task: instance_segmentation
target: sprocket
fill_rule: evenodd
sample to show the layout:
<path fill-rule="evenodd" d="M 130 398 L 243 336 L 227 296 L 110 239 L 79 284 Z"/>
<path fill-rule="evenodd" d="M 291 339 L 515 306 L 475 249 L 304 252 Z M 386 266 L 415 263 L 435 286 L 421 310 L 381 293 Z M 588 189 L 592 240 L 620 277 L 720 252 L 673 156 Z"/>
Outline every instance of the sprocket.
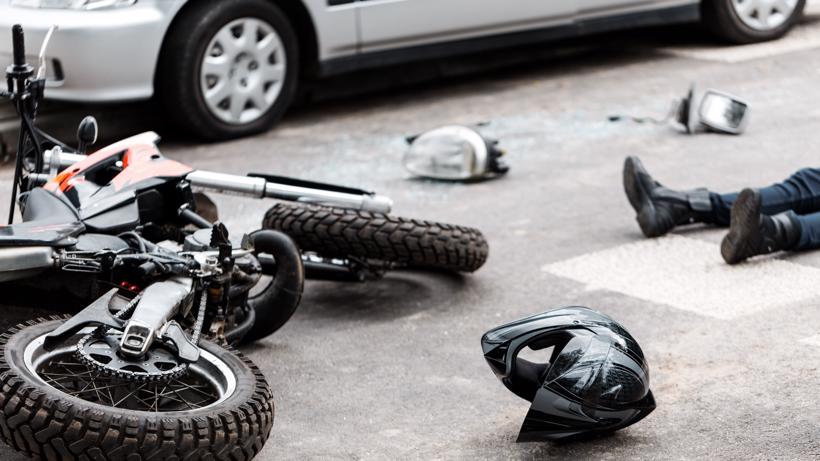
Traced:
<path fill-rule="evenodd" d="M 160 340 L 154 342 L 145 357 L 141 360 L 130 360 L 118 355 L 119 345 L 123 332 L 110 328 L 106 334 L 90 334 L 81 339 L 76 345 L 76 354 L 80 360 L 88 366 L 96 369 L 107 375 L 126 380 L 142 382 L 166 381 L 180 377 L 188 370 L 188 363 L 180 363 L 171 347 Z"/>

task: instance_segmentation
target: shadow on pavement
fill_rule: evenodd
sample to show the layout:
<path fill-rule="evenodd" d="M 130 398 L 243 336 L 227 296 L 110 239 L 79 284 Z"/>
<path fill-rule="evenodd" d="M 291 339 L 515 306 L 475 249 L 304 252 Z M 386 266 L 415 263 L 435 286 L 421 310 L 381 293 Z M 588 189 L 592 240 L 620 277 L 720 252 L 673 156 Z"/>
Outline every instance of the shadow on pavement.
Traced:
<path fill-rule="evenodd" d="M 392 272 L 382 280 L 360 283 L 308 282 L 299 310 L 300 314 L 310 318 L 334 321 L 338 320 L 353 321 L 382 322 L 415 315 L 432 308 L 440 308 L 443 304 L 453 302 L 459 292 L 469 284 L 466 277 L 454 274 L 427 274 L 419 272 Z"/>

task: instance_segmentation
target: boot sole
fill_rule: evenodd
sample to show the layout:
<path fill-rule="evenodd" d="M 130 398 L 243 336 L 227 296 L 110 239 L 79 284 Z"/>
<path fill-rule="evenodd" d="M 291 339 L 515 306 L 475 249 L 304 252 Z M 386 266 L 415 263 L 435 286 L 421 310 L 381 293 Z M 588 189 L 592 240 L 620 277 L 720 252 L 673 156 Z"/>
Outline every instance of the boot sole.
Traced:
<path fill-rule="evenodd" d="M 625 160 L 623 172 L 623 181 L 625 192 L 630 204 L 637 214 L 636 219 L 643 234 L 647 237 L 651 238 L 663 235 L 655 230 L 652 225 L 655 221 L 655 216 L 656 210 L 640 180 L 638 173 L 642 172 L 646 173 L 640 160 L 635 157 L 629 157 Z"/>
<path fill-rule="evenodd" d="M 758 192 L 751 189 L 744 189 L 738 196 L 732 207 L 730 230 L 721 243 L 721 255 L 726 262 L 731 265 L 737 264 L 747 259 L 751 253 L 748 249 L 749 242 L 758 241 L 760 230 L 759 226 L 761 207 L 761 200 Z"/>

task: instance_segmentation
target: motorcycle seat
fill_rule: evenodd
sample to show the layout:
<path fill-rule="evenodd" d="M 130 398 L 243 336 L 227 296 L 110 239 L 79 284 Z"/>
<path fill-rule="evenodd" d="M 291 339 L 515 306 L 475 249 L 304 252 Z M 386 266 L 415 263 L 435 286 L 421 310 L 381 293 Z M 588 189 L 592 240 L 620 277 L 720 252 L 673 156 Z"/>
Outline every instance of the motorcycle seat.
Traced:
<path fill-rule="evenodd" d="M 22 223 L 4 226 L 0 226 L 0 247 L 19 246 L 40 246 L 61 247 L 70 246 L 76 243 L 75 237 L 84 231 L 84 226 L 81 222 L 77 210 L 67 201 L 43 189 L 37 188 L 20 196 L 23 219 Z"/>

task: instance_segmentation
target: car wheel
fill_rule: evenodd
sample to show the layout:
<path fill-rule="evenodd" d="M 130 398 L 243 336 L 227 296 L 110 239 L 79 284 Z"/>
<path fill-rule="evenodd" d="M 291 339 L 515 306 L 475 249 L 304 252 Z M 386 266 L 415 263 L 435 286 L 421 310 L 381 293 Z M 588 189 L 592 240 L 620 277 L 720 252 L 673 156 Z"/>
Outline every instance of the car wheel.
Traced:
<path fill-rule="evenodd" d="M 742 44 L 758 42 L 776 39 L 781 37 L 789 31 L 801 18 L 805 5 L 805 0 L 704 0 L 701 7 L 703 20 L 712 32 L 723 39 L 733 43 Z"/>
<path fill-rule="evenodd" d="M 298 84 L 298 42 L 294 31 L 287 18 L 278 7 L 264 0 L 236 0 L 228 2 L 209 0 L 199 0 L 174 23 L 164 46 L 157 80 L 160 96 L 170 117 L 179 125 L 207 140 L 222 140 L 258 133 L 271 128 L 283 115 L 293 99 Z"/>

